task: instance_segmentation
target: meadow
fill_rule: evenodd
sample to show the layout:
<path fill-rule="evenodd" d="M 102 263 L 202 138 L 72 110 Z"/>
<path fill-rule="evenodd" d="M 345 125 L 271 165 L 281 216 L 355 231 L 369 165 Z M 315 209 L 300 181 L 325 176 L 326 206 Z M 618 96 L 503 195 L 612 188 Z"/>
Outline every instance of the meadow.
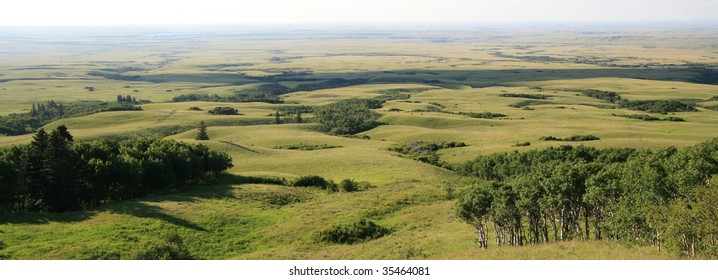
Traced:
<path fill-rule="evenodd" d="M 696 29 L 681 26 L 660 28 L 584 26 L 551 31 L 535 27 L 495 28 L 486 26 L 384 29 L 379 27 L 258 29 L 237 26 L 168 31 L 150 27 L 125 30 L 82 29 L 53 33 L 48 30 L 0 30 L 0 116 L 26 113 L 38 102 L 114 101 L 118 95 L 129 95 L 148 101 L 140 111 L 113 111 L 56 120 L 43 125 L 48 130 L 65 124 L 76 140 L 159 138 L 202 144 L 233 157 L 232 175 L 293 179 L 313 174 L 338 182 L 347 179 L 367 182 L 374 187 L 356 192 L 337 192 L 270 184 L 242 183 L 225 176 L 202 182 L 185 191 L 109 204 L 91 210 L 61 213 L 0 213 L 0 259 L 136 259 L 136 251 L 173 240 L 196 259 L 673 259 L 683 257 L 643 246 L 606 241 L 569 241 L 517 247 L 491 245 L 485 250 L 478 247 L 474 228 L 456 217 L 457 194 L 477 181 L 444 168 L 415 160 L 389 150 L 390 146 L 413 141 L 461 141 L 466 146 L 437 150 L 440 160 L 448 164 L 459 164 L 480 156 L 501 152 L 526 151 L 562 145 L 638 148 L 685 147 L 713 139 L 718 131 L 718 53 L 714 44 L 715 26 Z M 298 124 L 285 115 L 278 124 L 274 116 L 284 107 L 327 105 L 350 98 L 378 98 L 393 93 L 406 94 L 386 101 L 377 109 L 380 125 L 351 137 L 326 134 L 310 112 L 302 115 L 306 122 Z M 334 226 L 354 223 L 364 218 L 390 230 L 387 236 L 355 244 L 334 244 L 316 240 L 317 233 Z M 172 103 L 172 98 L 190 93 L 229 97 L 267 84 L 311 88 L 280 94 L 283 103 L 193 101 Z M 625 100 L 679 100 L 697 108 L 692 111 L 659 113 L 639 111 L 582 94 L 589 89 L 618 93 Z M 542 141 L 543 136 L 568 137 L 575 135 L 595 135 L 601 140 L 581 142 Z M 29 143 L 34 134 L 0 136 L 0 147 Z M 685 121 L 650 121 L 622 116 L 642 113 L 661 119 L 676 117 Z M 216 107 L 235 107 L 239 115 L 212 115 L 207 112 Z M 206 124 L 210 141 L 195 140 L 200 120 Z M 293 145 L 325 145 L 332 148 L 309 150 L 281 148 Z M 497 113 L 502 117 L 476 118 L 466 113 Z M 539 100 L 517 96 L 545 96 Z"/>

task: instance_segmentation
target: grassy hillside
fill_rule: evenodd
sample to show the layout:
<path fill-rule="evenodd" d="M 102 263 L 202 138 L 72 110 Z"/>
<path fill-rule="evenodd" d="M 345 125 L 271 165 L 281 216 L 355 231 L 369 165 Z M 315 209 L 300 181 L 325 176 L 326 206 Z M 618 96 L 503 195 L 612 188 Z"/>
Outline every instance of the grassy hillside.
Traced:
<path fill-rule="evenodd" d="M 33 40 L 13 42 L 12 56 L 0 60 L 0 116 L 28 112 L 34 102 L 53 100 L 60 103 L 81 100 L 113 101 L 117 95 L 130 95 L 151 101 L 139 111 L 104 112 L 80 117 L 60 119 L 46 125 L 46 130 L 65 124 L 78 140 L 105 138 L 155 137 L 202 144 L 230 154 L 234 160 L 230 174 L 294 178 L 305 175 L 318 175 L 336 182 L 346 179 L 369 182 L 374 188 L 352 193 L 329 193 L 318 189 L 258 184 L 240 184 L 226 178 L 197 185 L 190 191 L 110 204 L 91 211 L 56 214 L 42 213 L 0 214 L 0 259 L 66 259 L 131 258 L 150 244 L 160 244 L 175 235 L 194 258 L 205 259 L 652 259 L 677 258 L 649 247 L 636 247 L 604 241 L 564 242 L 514 248 L 492 246 L 482 251 L 476 244 L 475 230 L 455 217 L 456 195 L 473 181 L 448 170 L 400 156 L 387 148 L 410 141 L 462 141 L 468 146 L 439 150 L 441 161 L 458 164 L 484 154 L 535 149 L 568 144 L 576 145 L 641 148 L 690 145 L 715 138 L 718 116 L 713 97 L 718 95 L 717 81 L 705 80 L 696 66 L 707 68 L 718 66 L 718 59 L 703 32 L 669 31 L 676 36 L 670 40 L 648 30 L 642 40 L 609 40 L 603 35 L 513 33 L 508 31 L 462 32 L 406 31 L 402 40 L 379 35 L 362 38 L 347 34 L 331 35 L 318 41 L 310 30 L 298 35 L 238 34 L 226 31 L 215 34 L 180 33 L 165 40 L 117 37 L 106 39 L 79 36 L 86 43 L 73 46 L 53 36 L 46 45 Z M 381 126 L 358 134 L 366 139 L 327 135 L 316 122 L 274 124 L 277 108 L 300 105 L 319 106 L 350 98 L 378 98 L 390 93 L 406 94 L 385 102 L 379 110 Z M 267 83 L 277 83 L 290 88 L 334 80 L 362 80 L 360 84 L 281 94 L 284 104 L 216 102 L 169 102 L 178 95 L 195 93 L 226 96 Z M 579 93 L 587 88 L 615 92 L 628 100 L 679 100 L 697 105 L 697 111 L 662 114 L 636 111 Z M 367 219 L 390 230 L 386 237 L 351 245 L 318 242 L 315 237 L 323 229 Z M 599 141 L 581 142 L 541 141 L 542 136 L 566 137 L 591 134 L 600 137 Z M 0 137 L 0 147 L 30 142 L 32 134 Z M 648 121 L 620 116 L 645 113 L 659 118 L 680 117 L 684 122 Z M 215 107 L 233 107 L 241 113 L 235 116 L 213 115 L 206 112 Z M 207 124 L 210 141 L 194 141 L 200 120 Z M 332 145 L 322 150 L 288 150 L 282 145 Z M 113 40 L 120 44 L 97 48 L 88 43 L 94 40 Z M 488 112 L 506 115 L 489 119 L 472 117 L 467 114 Z M 546 95 L 540 101 L 505 94 Z M 516 147 L 516 143 L 530 142 L 530 146 Z M 131 48 L 122 44 L 131 40 L 135 45 Z M 309 121 L 312 113 L 302 114 Z M 440 43 L 435 39 L 450 36 Z"/>

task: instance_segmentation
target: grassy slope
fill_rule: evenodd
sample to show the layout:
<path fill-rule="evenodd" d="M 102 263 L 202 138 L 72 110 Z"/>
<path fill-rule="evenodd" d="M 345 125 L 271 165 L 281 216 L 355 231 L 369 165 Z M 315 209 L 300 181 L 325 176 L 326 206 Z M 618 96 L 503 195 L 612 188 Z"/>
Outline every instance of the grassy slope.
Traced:
<path fill-rule="evenodd" d="M 378 187 L 363 192 L 330 194 L 315 190 L 266 185 L 233 185 L 220 182 L 181 193 L 112 204 L 92 211 L 60 214 L 32 214 L 0 215 L 0 242 L 8 246 L 0 254 L 19 259 L 59 259 L 121 257 L 144 241 L 166 233 L 179 233 L 194 256 L 212 259 L 393 259 L 416 258 L 462 259 L 652 259 L 672 257 L 655 253 L 652 248 L 631 248 L 608 242 L 572 242 L 515 248 L 476 249 L 472 227 L 453 218 L 455 200 L 447 199 L 447 186 L 457 193 L 465 183 L 447 170 L 405 159 L 385 150 L 388 146 L 410 140 L 463 141 L 470 146 L 440 151 L 443 161 L 462 162 L 484 153 L 533 149 L 566 143 L 538 141 L 544 135 L 563 137 L 578 134 L 596 134 L 603 140 L 583 143 L 600 147 L 623 146 L 639 148 L 673 145 L 684 146 L 714 138 L 718 112 L 705 110 L 675 114 L 688 122 L 650 122 L 611 116 L 636 112 L 620 109 L 600 109 L 592 106 L 606 104 L 561 88 L 615 90 L 628 99 L 705 99 L 718 94 L 718 87 L 683 82 L 630 79 L 630 71 L 616 70 L 617 77 L 584 77 L 588 71 L 568 76 L 534 69 L 573 70 L 606 70 L 594 65 L 563 63 L 542 63 L 491 56 L 497 47 L 506 54 L 521 55 L 529 51 L 560 57 L 597 55 L 618 58 L 623 63 L 645 63 L 643 58 L 626 58 L 636 51 L 626 46 L 599 46 L 575 49 L 534 42 L 530 50 L 515 47 L 521 40 L 475 44 L 454 43 L 438 45 L 409 39 L 398 44 L 394 41 L 338 40 L 319 43 L 312 41 L 250 41 L 234 46 L 213 37 L 195 51 L 175 55 L 167 47 L 184 45 L 179 41 L 163 46 L 144 41 L 145 51 L 100 50 L 93 54 L 82 53 L 72 59 L 86 64 L 77 65 L 51 57 L 21 56 L 1 62 L 2 79 L 55 77 L 69 80 L 17 80 L 0 83 L 0 114 L 20 112 L 39 99 L 65 101 L 84 99 L 113 100 L 118 93 L 162 103 L 177 95 L 187 93 L 215 93 L 223 96 L 250 85 L 230 84 L 234 76 L 208 70 L 210 66 L 231 74 L 268 75 L 282 68 L 310 68 L 320 76 L 328 73 L 348 78 L 360 77 L 414 82 L 376 84 L 288 94 L 287 101 L 316 106 L 344 98 L 376 96 L 379 89 L 428 87 L 415 81 L 435 79 L 490 87 L 446 89 L 439 87 L 410 96 L 413 103 L 390 101 L 380 110 L 384 125 L 367 132 L 371 141 L 325 135 L 315 130 L 313 124 L 267 125 L 276 105 L 260 103 L 231 104 L 202 102 L 146 104 L 143 112 L 112 112 L 56 121 L 46 127 L 66 124 L 78 139 L 173 134 L 167 138 L 195 143 L 193 127 L 201 120 L 208 124 L 211 140 L 202 143 L 229 153 L 234 159 L 233 174 L 292 177 L 314 173 L 337 181 L 347 178 L 368 181 Z M 390 236 L 357 245 L 334 245 L 314 242 L 313 234 L 336 223 L 355 221 L 367 217 L 393 230 Z M 125 74 L 146 76 L 148 81 L 113 81 L 85 75 L 102 67 L 143 65 L 128 57 L 138 57 L 150 63 L 147 70 Z M 706 51 L 660 48 L 641 54 L 665 63 L 699 58 Z M 524 110 L 507 106 L 525 99 L 500 97 L 500 93 L 538 93 L 551 95 L 550 104 L 530 106 L 535 110 Z M 489 112 L 506 114 L 507 118 L 486 120 L 439 112 L 427 113 L 409 111 L 427 107 L 430 102 L 443 104 L 448 112 Z M 336 145 L 340 148 L 313 151 L 281 150 L 272 147 L 299 143 Z M 205 112 L 215 106 L 233 106 L 244 115 L 236 116 L 211 116 Z M 0 146 L 28 142 L 31 135 L 0 138 Z M 57 69 L 11 70 L 20 67 L 34 67 L 40 64 L 54 64 Z M 251 66 L 217 66 L 233 62 L 255 64 Z M 522 141 L 531 141 L 531 147 L 510 147 Z M 287 58 L 280 63 L 269 62 L 270 57 Z M 536 92 L 535 86 L 560 89 Z M 587 41 L 601 41 L 601 36 L 588 36 Z M 93 93 L 83 89 L 85 85 L 97 87 Z M 201 107 L 205 111 L 190 111 L 191 106 Z M 388 108 L 400 108 L 403 112 L 388 112 Z M 83 50 L 61 49 L 68 54 Z M 236 83 L 254 83 L 240 78 Z M 396 71 L 420 71 L 414 74 Z M 281 205 L 287 199 L 295 203 Z"/>

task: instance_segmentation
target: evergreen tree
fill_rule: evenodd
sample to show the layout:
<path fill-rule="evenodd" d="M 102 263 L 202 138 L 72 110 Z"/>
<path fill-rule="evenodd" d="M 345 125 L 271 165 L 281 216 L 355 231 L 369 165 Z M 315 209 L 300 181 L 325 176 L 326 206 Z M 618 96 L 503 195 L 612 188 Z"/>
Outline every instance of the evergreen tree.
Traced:
<path fill-rule="evenodd" d="M 299 111 L 297 112 L 296 121 L 298 123 L 302 123 L 303 119 L 302 121 L 301 111 Z"/>
<path fill-rule="evenodd" d="M 77 172 L 75 164 L 78 162 L 75 158 L 75 154 L 72 149 L 71 145 L 73 138 L 68 131 L 66 126 L 62 125 L 53 130 L 49 135 L 47 146 L 44 153 L 42 173 L 48 184 L 44 186 L 42 195 L 46 210 L 52 212 L 62 212 L 80 209 L 78 183 L 76 179 Z"/>
<path fill-rule="evenodd" d="M 198 133 L 195 139 L 198 140 L 209 140 L 209 137 L 207 133 L 207 128 L 204 122 L 202 120 L 199 125 L 198 132 Z"/>

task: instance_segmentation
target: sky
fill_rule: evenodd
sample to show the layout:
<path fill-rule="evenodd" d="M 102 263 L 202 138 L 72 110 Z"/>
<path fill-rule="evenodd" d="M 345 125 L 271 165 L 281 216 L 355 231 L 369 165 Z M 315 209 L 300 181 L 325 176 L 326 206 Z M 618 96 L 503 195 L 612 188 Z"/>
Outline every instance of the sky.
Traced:
<path fill-rule="evenodd" d="M 256 24 L 322 23 L 432 22 L 481 21 L 627 21 L 670 20 L 718 20 L 718 0 L 438 0 L 256 0 L 252 1 L 236 0 L 109 0 L 3 0 L 0 12 L 0 25 L 60 26 L 65 25 L 160 25 L 189 24 Z"/>

